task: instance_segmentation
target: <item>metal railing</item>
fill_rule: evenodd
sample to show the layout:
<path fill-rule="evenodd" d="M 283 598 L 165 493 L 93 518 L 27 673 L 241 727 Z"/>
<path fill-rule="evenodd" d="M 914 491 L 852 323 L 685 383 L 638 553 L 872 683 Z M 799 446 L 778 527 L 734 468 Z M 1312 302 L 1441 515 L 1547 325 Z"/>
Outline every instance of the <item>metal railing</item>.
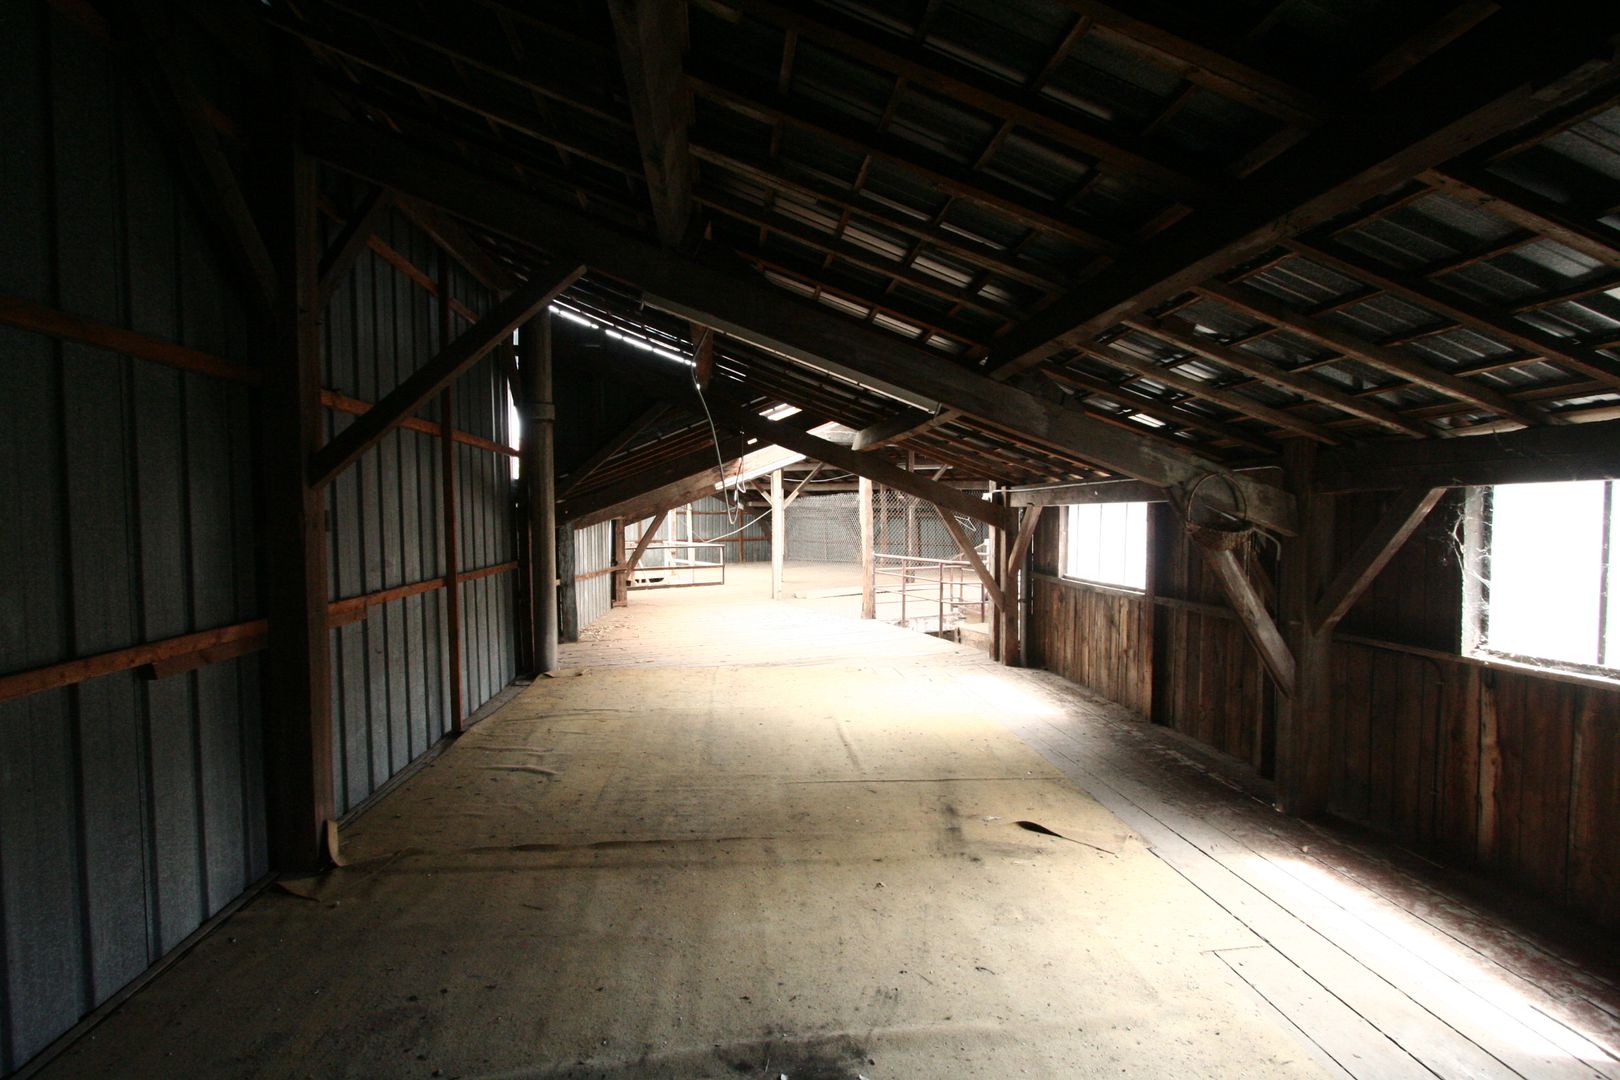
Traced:
<path fill-rule="evenodd" d="M 724 584 L 726 567 L 725 544 L 718 542 L 679 541 L 655 541 L 649 545 L 628 586 L 630 590 L 674 588 Z"/>
<path fill-rule="evenodd" d="M 978 622 L 985 621 L 989 601 L 982 583 L 968 562 L 877 553 L 873 555 L 874 595 L 877 619 L 932 634 L 943 635 L 952 633 L 973 614 Z"/>

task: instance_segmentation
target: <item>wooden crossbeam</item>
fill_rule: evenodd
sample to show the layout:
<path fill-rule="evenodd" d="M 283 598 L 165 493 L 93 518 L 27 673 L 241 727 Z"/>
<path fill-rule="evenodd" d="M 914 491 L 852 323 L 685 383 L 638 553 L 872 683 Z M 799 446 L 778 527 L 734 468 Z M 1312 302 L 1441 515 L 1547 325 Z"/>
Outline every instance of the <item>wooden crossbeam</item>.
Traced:
<path fill-rule="evenodd" d="M 619 58 L 659 238 L 666 246 L 679 247 L 686 241 L 692 210 L 693 165 L 688 146 L 688 118 L 690 110 L 681 80 L 686 24 L 684 6 L 666 0 L 609 0 L 607 7 L 612 20 Z"/>
<path fill-rule="evenodd" d="M 963 557 L 974 571 L 994 607 L 999 612 L 1005 608 L 1005 596 L 995 576 L 980 557 L 970 538 L 952 513 L 947 508 L 934 504 L 941 521 L 957 545 Z"/>
<path fill-rule="evenodd" d="M 1253 289 L 1240 288 L 1223 282 L 1213 281 L 1196 286 L 1196 291 L 1324 345 L 1371 366 L 1485 410 L 1529 424 L 1548 423 L 1546 414 L 1538 408 L 1518 403 L 1482 383 L 1443 371 L 1396 349 L 1367 342 L 1324 318 L 1300 312 Z"/>
<path fill-rule="evenodd" d="M 135 71 L 153 102 L 154 119 L 170 133 L 170 141 L 180 159 L 179 175 L 185 176 L 205 215 L 227 248 L 227 263 L 249 286 L 262 311 L 267 311 L 275 299 L 279 284 L 272 257 L 235 170 L 226 155 L 210 116 L 212 107 L 184 69 L 181 56 L 172 41 L 172 13 L 158 0 L 135 0 L 129 6 L 142 39 Z"/>
<path fill-rule="evenodd" d="M 392 193 L 384 187 L 376 187 L 363 198 L 358 206 L 344 223 L 320 260 L 318 275 L 318 300 L 323 311 L 338 287 L 345 279 L 354 263 L 386 216 L 392 204 Z"/>
<path fill-rule="evenodd" d="M 1176 407 L 1180 403 L 1166 400 L 1141 390 L 1109 382 L 1066 367 L 1044 367 L 1039 372 L 1046 378 L 1084 393 L 1087 401 L 1092 395 L 1116 402 L 1131 412 L 1149 416 L 1175 426 L 1200 430 L 1262 453 L 1276 452 L 1275 443 L 1208 415 Z"/>
<path fill-rule="evenodd" d="M 1314 424 L 1246 396 L 1214 386 L 1210 382 L 1179 375 L 1173 369 L 1131 354 L 1119 348 L 1088 347 L 1083 351 L 1103 362 L 1155 381 L 1198 398 L 1215 402 L 1225 407 L 1290 432 L 1328 444 L 1335 444 L 1343 441 Z"/>
<path fill-rule="evenodd" d="M 917 173 L 938 189 L 973 202 L 1025 224 L 1057 234 L 1099 255 L 1120 251 L 1122 242 L 1076 222 L 1056 203 L 1041 204 L 1025 190 L 970 170 L 943 156 L 930 153 L 915 144 L 848 121 L 842 114 L 784 97 L 763 86 L 744 86 L 733 76 L 701 70 L 688 72 L 687 79 L 699 95 L 768 124 L 785 124 L 808 130 L 862 155 Z"/>
<path fill-rule="evenodd" d="M 1400 490 L 1355 551 L 1340 567 L 1317 600 L 1312 615 L 1316 633 L 1329 634 L 1411 534 L 1422 522 L 1445 492 L 1445 488 L 1414 485 Z"/>
<path fill-rule="evenodd" d="M 909 436 L 921 433 L 951 418 L 949 412 L 937 414 L 907 408 L 856 432 L 852 444 L 853 449 L 861 451 L 877 449 L 902 441 Z"/>
<path fill-rule="evenodd" d="M 1232 551 L 1214 551 L 1200 548 L 1244 629 L 1279 689 L 1286 696 L 1293 696 L 1295 681 L 1295 665 L 1293 656 L 1259 592 Z"/>
<path fill-rule="evenodd" d="M 941 404 L 1108 471 L 1158 484 L 1189 483 L 1210 472 L 1227 473 L 1184 449 L 1163 444 L 1144 433 L 1121 430 L 1014 387 L 940 361 L 938 354 L 796 299 L 777 288 L 736 275 L 705 260 L 662 249 L 572 209 L 544 201 L 372 129 L 313 115 L 306 117 L 306 143 L 323 159 L 349 172 L 382 182 L 488 228 L 546 251 L 587 260 L 595 271 L 638 285 L 648 305 L 709 326 L 815 368 L 836 372 L 915 404 Z M 1295 528 L 1292 496 L 1278 488 L 1231 473 L 1256 523 L 1286 534 Z"/>
<path fill-rule="evenodd" d="M 1035 531 L 1044 509 L 1042 505 L 1032 505 L 1023 512 L 1021 522 L 1016 536 L 1010 548 L 1007 559 L 1008 580 L 1010 581 L 1027 553 L 1034 537 Z"/>
<path fill-rule="evenodd" d="M 1424 173 L 1420 179 L 1455 198 L 1579 252 L 1611 268 L 1620 268 L 1620 233 L 1580 220 L 1559 204 L 1481 169 L 1463 167 L 1450 163 Z"/>
<path fill-rule="evenodd" d="M 1424 437 L 1431 433 L 1421 425 L 1404 419 L 1386 407 L 1348 393 L 1328 382 L 1305 373 L 1290 372 L 1253 353 L 1217 342 L 1205 335 L 1196 334 L 1184 319 L 1167 319 L 1154 322 L 1127 320 L 1127 324 L 1188 352 L 1196 354 L 1266 383 L 1331 406 L 1341 411 L 1403 434 Z"/>
<path fill-rule="evenodd" d="M 1441 487 L 1620 478 L 1620 421 L 1614 421 L 1528 429 L 1505 433 L 1486 434 L 1420 443 L 1378 444 L 1324 450 L 1317 459 L 1315 483 L 1319 491 L 1330 492 L 1400 489 L 1410 487 Z"/>
<path fill-rule="evenodd" d="M 947 56 L 867 29 L 867 25 L 823 9 L 813 17 L 800 9 L 768 0 L 699 0 L 706 5 L 728 13 L 735 10 L 794 32 L 800 40 L 810 41 L 904 80 L 1040 134 L 1130 175 L 1148 187 L 1178 200 L 1201 201 L 1210 196 L 1211 184 L 1184 164 L 1167 161 L 1117 134 L 1107 135 L 1086 123 L 1082 113 L 1054 108 L 1049 100 L 955 62 Z"/>
<path fill-rule="evenodd" d="M 1508 316 L 1421 278 L 1378 263 L 1360 254 L 1338 246 L 1330 248 L 1314 237 L 1290 242 L 1291 249 L 1313 262 L 1362 281 L 1478 331 L 1615 387 L 1620 387 L 1620 362 L 1574 340 L 1561 338 L 1527 322 Z"/>
<path fill-rule="evenodd" d="M 517 327 L 531 318 L 584 273 L 584 266 L 567 261 L 544 268 L 528 283 L 497 304 L 486 315 L 326 445 L 312 458 L 309 473 L 313 486 L 323 486 L 394 427 L 454 381 L 464 371 L 495 346 L 509 341 Z"/>
<path fill-rule="evenodd" d="M 580 487 L 583 482 L 608 460 L 625 448 L 639 435 L 666 414 L 670 406 L 660 401 L 645 409 L 628 424 L 604 442 L 583 461 L 571 470 L 558 486 L 557 494 L 558 498 L 565 498 Z"/>
<path fill-rule="evenodd" d="M 1086 343 L 1126 318 L 1135 317 L 1246 260 L 1263 255 L 1281 241 L 1349 211 L 1400 183 L 1502 132 L 1524 126 L 1611 82 L 1618 72 L 1612 57 L 1604 53 L 1610 35 L 1620 26 L 1620 7 L 1573 12 L 1507 8 L 1359 103 L 1353 115 L 1321 125 L 1308 139 L 1254 174 L 1220 207 L 1206 209 L 1159 241 L 1141 246 L 1004 337 L 991 357 L 997 377 L 1007 379 L 1075 343 Z"/>
<path fill-rule="evenodd" d="M 627 561 L 624 568 L 627 575 L 633 575 L 659 529 L 667 518 L 670 510 L 666 509 L 654 514 L 649 525 L 644 529 L 633 552 Z"/>

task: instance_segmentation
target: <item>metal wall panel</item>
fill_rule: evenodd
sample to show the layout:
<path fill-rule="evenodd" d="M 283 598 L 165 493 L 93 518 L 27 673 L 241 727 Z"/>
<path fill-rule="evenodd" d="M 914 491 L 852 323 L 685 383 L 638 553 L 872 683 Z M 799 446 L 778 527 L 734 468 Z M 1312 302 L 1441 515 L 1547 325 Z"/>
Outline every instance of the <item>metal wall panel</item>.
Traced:
<path fill-rule="evenodd" d="M 574 531 L 575 559 L 575 573 L 580 576 L 596 571 L 608 570 L 612 565 L 612 521 L 599 523 L 586 529 Z M 578 626 L 582 630 L 611 609 L 613 575 L 602 573 L 578 582 L 575 589 Z"/>
<path fill-rule="evenodd" d="M 0 704 L 0 1075 L 14 1070 L 170 949 L 266 871 L 257 657 L 249 656 L 151 682 L 130 671 Z M 251 391 L 247 387 L 9 328 L 0 332 L 0 494 L 12 522 L 0 536 L 0 674 L 256 618 Z M 221 259 L 133 89 L 123 83 L 107 46 L 77 21 L 33 0 L 0 4 L 0 38 L 9 43 L 0 78 L 6 168 L 0 169 L 0 292 L 248 364 L 246 319 Z"/>
<path fill-rule="evenodd" d="M 449 726 L 447 594 L 439 589 L 372 607 L 367 619 L 331 631 L 335 782 L 338 811 L 351 810 L 442 738 Z M 438 436 L 396 428 L 335 479 L 329 493 L 332 600 L 443 578 L 445 545 L 442 450 Z M 374 403 L 436 354 L 439 340 L 439 304 L 434 294 L 368 249 L 333 295 L 322 329 L 326 386 Z M 460 582 L 462 713 L 470 715 L 515 678 L 513 572 Z M 510 519 L 510 458 L 459 442 L 454 448 L 457 489 L 458 570 L 464 574 L 515 560 Z M 451 423 L 457 430 L 507 443 L 506 389 L 494 361 L 486 356 L 453 384 Z M 396 212 L 378 229 L 381 240 L 433 278 L 448 272 L 452 296 L 474 311 L 487 309 L 491 297 L 456 265 L 444 266 L 442 255 L 423 232 Z M 347 414 L 328 412 L 328 438 L 353 421 Z M 438 422 L 441 404 L 436 400 L 422 407 L 418 415 Z M 452 315 L 451 336 L 466 329 L 465 319 Z M 338 190 L 333 199 L 345 205 L 354 200 Z"/>

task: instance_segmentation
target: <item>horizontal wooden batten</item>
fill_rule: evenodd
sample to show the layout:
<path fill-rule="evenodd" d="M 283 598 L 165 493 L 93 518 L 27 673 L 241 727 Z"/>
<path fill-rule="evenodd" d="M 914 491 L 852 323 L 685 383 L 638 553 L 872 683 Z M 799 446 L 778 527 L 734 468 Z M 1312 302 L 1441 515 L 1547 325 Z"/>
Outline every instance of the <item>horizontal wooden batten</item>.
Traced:
<path fill-rule="evenodd" d="M 141 668 L 147 678 L 161 678 L 261 650 L 268 640 L 269 624 L 266 619 L 257 619 L 0 676 L 0 702 L 74 685 L 95 678 Z M 363 619 L 370 608 L 445 587 L 443 577 L 331 602 L 328 606 L 328 624 L 331 629 Z M 512 561 L 462 573 L 458 581 L 467 582 L 517 570 L 517 563 Z"/>
<path fill-rule="evenodd" d="M 76 342 L 185 371 L 251 385 L 259 385 L 259 371 L 195 349 L 14 297 L 0 297 L 0 323 L 62 340 Z M 322 390 L 322 404 L 328 408 L 352 415 L 361 415 L 372 409 L 374 404 L 330 390 Z M 455 442 L 514 457 L 518 450 L 467 432 L 453 429 L 452 436 Z M 402 422 L 402 426 L 437 437 L 443 431 L 440 423 L 413 417 Z"/>

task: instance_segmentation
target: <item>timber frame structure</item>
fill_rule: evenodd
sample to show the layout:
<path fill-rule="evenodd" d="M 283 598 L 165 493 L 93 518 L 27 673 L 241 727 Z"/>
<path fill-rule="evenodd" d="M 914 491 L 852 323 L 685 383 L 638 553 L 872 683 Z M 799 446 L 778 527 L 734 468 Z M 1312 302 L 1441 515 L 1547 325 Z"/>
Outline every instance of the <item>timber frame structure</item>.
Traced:
<path fill-rule="evenodd" d="M 135 200 L 145 174 L 166 176 L 150 210 L 207 255 L 218 302 L 194 296 L 163 317 L 143 291 L 137 206 L 113 244 L 129 263 L 99 295 L 70 280 L 97 240 L 72 234 L 73 177 L 107 170 L 93 152 L 56 162 L 51 193 L 8 179 L 7 202 L 59 227 L 8 254 L 0 328 L 83 373 L 98 355 L 203 381 L 253 433 L 232 450 L 238 573 L 230 604 L 162 623 L 149 597 L 119 637 L 65 629 L 50 648 L 17 647 L 0 662 L 0 705 L 21 710 L 95 679 L 193 673 L 262 652 L 262 724 L 264 832 L 218 901 L 274 870 L 328 866 L 334 826 L 519 676 L 553 667 L 585 573 L 610 574 L 616 603 L 645 544 L 627 553 L 622 528 L 734 484 L 769 449 L 906 493 L 989 525 L 998 539 L 987 566 L 962 542 L 998 603 L 997 655 L 1056 667 L 1057 571 L 1060 505 L 1148 500 L 1163 543 L 1195 487 L 1274 542 L 1275 558 L 1161 556 L 1156 573 L 1205 583 L 1201 596 L 1159 601 L 1225 611 L 1268 677 L 1254 753 L 1290 813 L 1346 812 L 1335 776 L 1335 668 L 1358 602 L 1457 486 L 1620 476 L 1620 6 L 1369 0 L 1358 19 L 1279 0 L 1234 6 L 1023 0 L 1010 4 L 752 0 L 567 0 L 557 3 L 348 0 L 41 0 L 11 27 L 71 73 L 104 56 L 135 90 L 115 195 Z M 370 763 L 344 737 L 350 675 L 367 662 L 342 631 L 407 601 L 436 614 L 397 639 L 444 669 L 444 686 L 409 684 L 391 655 L 397 695 L 442 702 L 431 724 Z M 1158 718 L 1169 660 L 1132 676 L 1076 675 Z M 345 499 L 360 530 L 416 530 L 378 574 L 345 539 Z M 62 156 L 71 109 L 41 107 L 27 153 Z M 575 570 L 573 533 L 600 524 L 614 533 L 608 567 Z M 402 503 L 366 495 L 372 473 L 416 486 Z M 0 1074 L 43 1044 L 16 1034 L 0 1059 Z M 1176 644 L 1146 622 L 1140 647 L 1164 658 Z M 521 446 L 506 438 L 506 396 L 524 420 Z M 42 61 L 17 77 L 33 93 L 53 77 Z M 141 962 L 80 996 L 103 1001 Z M 153 960 L 185 935 L 153 930 Z M 1581 889 L 1566 879 L 1561 898 L 1594 910 Z M 56 603 L 42 586 L 15 609 Z"/>

